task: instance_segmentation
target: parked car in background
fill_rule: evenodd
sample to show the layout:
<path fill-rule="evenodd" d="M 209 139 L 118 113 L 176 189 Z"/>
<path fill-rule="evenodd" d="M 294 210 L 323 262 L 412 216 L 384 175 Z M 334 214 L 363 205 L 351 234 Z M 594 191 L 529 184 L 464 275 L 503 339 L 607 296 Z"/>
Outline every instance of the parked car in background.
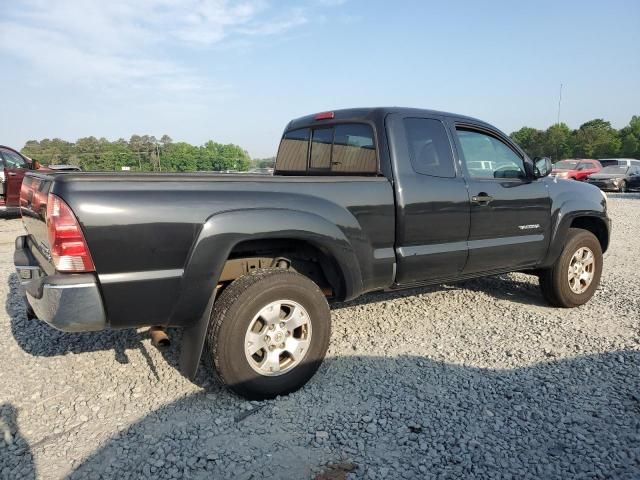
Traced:
<path fill-rule="evenodd" d="M 606 159 L 598 159 L 603 168 L 609 166 L 623 165 L 628 166 L 640 166 L 640 160 L 636 159 L 624 158 L 610 158 Z"/>
<path fill-rule="evenodd" d="M 20 191 L 23 179 L 26 171 L 39 167 L 37 163 L 13 149 L 9 147 L 0 145 L 0 213 L 17 213 L 19 210 Z"/>
<path fill-rule="evenodd" d="M 623 164 L 621 165 L 615 165 L 607 166 L 597 173 L 589 176 L 586 181 L 589 183 L 598 187 L 602 190 L 625 192 L 632 190 L 640 190 L 640 166 L 628 166 Z"/>
<path fill-rule="evenodd" d="M 569 179 L 583 181 L 590 175 L 596 173 L 602 169 L 602 165 L 597 160 L 587 159 L 568 159 L 566 160 L 562 160 L 554 164 L 551 176 L 558 178 Z"/>
<path fill-rule="evenodd" d="M 78 172 L 83 170 L 78 166 L 74 165 L 54 164 L 56 165 L 49 165 L 43 169 L 47 169 L 58 172 L 71 171 Z"/>

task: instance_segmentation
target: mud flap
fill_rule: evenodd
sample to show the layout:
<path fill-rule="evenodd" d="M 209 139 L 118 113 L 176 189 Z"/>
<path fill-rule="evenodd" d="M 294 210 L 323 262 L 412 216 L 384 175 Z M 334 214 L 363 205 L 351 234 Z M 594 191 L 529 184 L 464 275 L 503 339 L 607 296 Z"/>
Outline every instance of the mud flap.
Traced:
<path fill-rule="evenodd" d="M 197 373 L 206 337 L 206 333 L 208 329 L 212 310 L 215 299 L 217 295 L 218 289 L 216 288 L 213 293 L 201 318 L 191 326 L 183 329 L 179 362 L 179 368 L 181 373 L 186 377 L 193 381 Z"/>

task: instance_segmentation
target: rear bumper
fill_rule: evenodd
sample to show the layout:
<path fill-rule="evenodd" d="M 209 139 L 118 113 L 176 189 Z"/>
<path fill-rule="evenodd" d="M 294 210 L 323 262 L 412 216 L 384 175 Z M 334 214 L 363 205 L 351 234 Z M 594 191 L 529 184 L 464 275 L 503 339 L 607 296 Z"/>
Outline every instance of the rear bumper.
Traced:
<path fill-rule="evenodd" d="M 27 302 L 31 306 L 37 317 L 57 329 L 69 332 L 92 331 L 101 330 L 106 327 L 106 317 L 101 296 L 95 275 L 91 273 L 73 274 L 60 274 L 46 275 L 29 249 L 26 236 L 21 236 L 16 239 L 14 262 Z"/>

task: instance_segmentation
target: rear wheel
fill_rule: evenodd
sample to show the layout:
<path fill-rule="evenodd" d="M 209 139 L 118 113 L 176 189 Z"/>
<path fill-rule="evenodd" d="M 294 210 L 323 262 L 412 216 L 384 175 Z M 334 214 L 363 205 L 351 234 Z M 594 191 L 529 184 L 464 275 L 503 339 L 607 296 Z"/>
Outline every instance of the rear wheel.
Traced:
<path fill-rule="evenodd" d="M 256 270 L 236 280 L 224 290 L 215 304 L 207 337 L 208 349 L 219 377 L 224 384 L 238 394 L 251 399 L 271 398 L 292 392 L 300 388 L 313 376 L 325 356 L 330 336 L 330 311 L 325 297 L 316 284 L 306 277 L 295 272 L 279 269 Z"/>
<path fill-rule="evenodd" d="M 540 271 L 539 277 L 541 290 L 547 302 L 553 306 L 568 308 L 580 306 L 590 300 L 599 284 L 602 270 L 602 251 L 598 239 L 590 232 L 585 230 L 573 228 L 569 230 L 567 241 L 563 250 L 556 262 L 551 268 Z"/>

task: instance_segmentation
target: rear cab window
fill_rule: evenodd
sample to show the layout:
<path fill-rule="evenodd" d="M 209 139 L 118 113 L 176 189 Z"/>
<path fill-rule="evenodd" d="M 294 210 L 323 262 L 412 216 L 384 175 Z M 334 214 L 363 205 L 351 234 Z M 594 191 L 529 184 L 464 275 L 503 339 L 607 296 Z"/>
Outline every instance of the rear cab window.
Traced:
<path fill-rule="evenodd" d="M 292 130 L 285 133 L 281 141 L 277 155 L 276 170 L 295 173 L 302 173 L 306 171 L 307 167 L 307 157 L 309 145 L 310 131 L 309 127 L 301 129 Z"/>
<path fill-rule="evenodd" d="M 378 161 L 373 128 L 369 124 L 359 123 L 345 123 L 336 125 L 297 129 L 285 132 L 280 145 L 276 161 L 276 173 L 287 174 L 337 175 L 376 175 L 378 171 Z"/>

